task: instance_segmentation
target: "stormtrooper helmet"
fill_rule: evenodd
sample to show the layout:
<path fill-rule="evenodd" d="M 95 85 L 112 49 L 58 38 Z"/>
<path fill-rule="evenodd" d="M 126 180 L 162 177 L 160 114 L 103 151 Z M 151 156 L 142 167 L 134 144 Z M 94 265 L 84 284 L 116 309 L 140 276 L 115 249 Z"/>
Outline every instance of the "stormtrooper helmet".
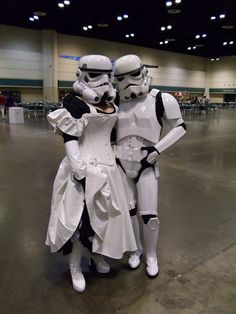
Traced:
<path fill-rule="evenodd" d="M 119 58 L 115 61 L 114 70 L 114 80 L 121 99 L 125 101 L 138 97 L 139 98 L 145 96 L 149 91 L 149 87 L 151 83 L 151 77 L 147 75 L 148 71 L 140 59 L 137 55 L 127 55 Z"/>
<path fill-rule="evenodd" d="M 103 100 L 108 103 L 112 102 L 115 98 L 116 94 L 116 91 L 113 87 L 111 81 L 112 64 L 109 58 L 105 56 L 99 55 L 87 55 L 80 58 L 76 75 L 77 79 L 73 86 L 74 90 L 82 96 L 84 100 L 92 104 L 96 104 Z"/>

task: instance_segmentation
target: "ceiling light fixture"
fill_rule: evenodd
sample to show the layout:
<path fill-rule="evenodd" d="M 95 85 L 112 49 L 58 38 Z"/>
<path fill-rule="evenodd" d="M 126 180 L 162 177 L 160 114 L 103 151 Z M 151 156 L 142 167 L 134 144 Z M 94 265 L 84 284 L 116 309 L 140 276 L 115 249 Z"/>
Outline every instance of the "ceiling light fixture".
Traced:
<path fill-rule="evenodd" d="M 215 16 L 211 16 L 211 20 L 215 20 L 217 18 Z"/>
<path fill-rule="evenodd" d="M 69 0 L 65 0 L 64 3 L 66 5 L 70 5 L 70 1 Z"/>
<path fill-rule="evenodd" d="M 34 20 L 34 18 L 33 17 L 29 17 L 29 20 L 33 22 Z"/>
<path fill-rule="evenodd" d="M 167 12 L 171 14 L 177 14 L 181 13 L 181 10 L 179 9 L 168 9 L 168 11 Z"/>
<path fill-rule="evenodd" d="M 225 29 L 230 30 L 228 29 L 232 29 L 235 27 L 232 25 L 223 25 L 222 28 Z"/>
<path fill-rule="evenodd" d="M 136 35 L 133 33 L 129 33 L 131 34 L 126 34 L 125 36 L 126 38 L 133 37 Z"/>
<path fill-rule="evenodd" d="M 58 5 L 58 7 L 63 8 L 64 8 L 64 3 L 59 2 Z"/>
<path fill-rule="evenodd" d="M 45 16 L 48 14 L 46 12 L 40 11 L 36 11 L 32 14 L 39 16 Z"/>
<path fill-rule="evenodd" d="M 122 17 L 121 16 L 117 16 L 117 20 L 120 21 L 122 20 Z"/>
<path fill-rule="evenodd" d="M 161 31 L 164 31 L 166 28 L 165 27 L 161 27 Z"/>
<path fill-rule="evenodd" d="M 97 26 L 103 28 L 109 27 L 109 24 L 107 23 L 98 23 Z"/>
<path fill-rule="evenodd" d="M 175 0 L 176 5 L 177 4 L 181 3 L 181 0 Z"/>
<path fill-rule="evenodd" d="M 83 26 L 83 30 L 86 31 L 89 29 L 92 29 L 93 28 L 92 25 L 86 25 L 88 26 Z"/>
<path fill-rule="evenodd" d="M 167 1 L 166 4 L 166 6 L 170 7 L 172 5 L 172 1 Z"/>
<path fill-rule="evenodd" d="M 32 17 L 36 20 L 38 20 L 40 18 L 36 15 L 35 15 Z"/>
<path fill-rule="evenodd" d="M 221 19 L 225 18 L 225 14 L 220 14 L 219 18 Z"/>
<path fill-rule="evenodd" d="M 126 20 L 128 18 L 128 14 L 124 14 L 123 16 Z"/>

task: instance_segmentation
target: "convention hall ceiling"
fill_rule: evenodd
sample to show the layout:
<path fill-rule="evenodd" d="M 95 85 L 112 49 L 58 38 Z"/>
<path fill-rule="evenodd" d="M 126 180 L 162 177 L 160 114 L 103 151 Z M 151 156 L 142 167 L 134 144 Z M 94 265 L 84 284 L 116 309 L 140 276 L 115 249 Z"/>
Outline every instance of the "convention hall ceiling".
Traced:
<path fill-rule="evenodd" d="M 10 25 L 35 29 L 53 29 L 60 33 L 96 38 L 157 49 L 195 55 L 210 58 L 214 58 L 231 55 L 236 55 L 236 0 L 174 0 L 170 1 L 160 0 L 90 0 L 86 1 L 74 0 L 69 1 L 59 0 L 34 0 L 30 2 L 26 0 L 0 0 L 0 23 Z"/>

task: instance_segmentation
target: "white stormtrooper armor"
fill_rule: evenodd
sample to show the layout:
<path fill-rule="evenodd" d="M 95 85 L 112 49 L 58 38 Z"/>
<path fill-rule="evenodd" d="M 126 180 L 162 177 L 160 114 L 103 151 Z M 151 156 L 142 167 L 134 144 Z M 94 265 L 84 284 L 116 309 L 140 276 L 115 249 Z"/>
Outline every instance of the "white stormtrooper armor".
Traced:
<path fill-rule="evenodd" d="M 148 275 L 152 277 L 158 275 L 159 270 L 156 253 L 156 249 L 158 238 L 159 226 L 159 222 L 157 214 L 158 192 L 158 184 L 159 168 L 157 163 L 160 153 L 173 144 L 186 133 L 184 121 L 183 121 L 178 103 L 174 97 L 167 93 L 161 93 L 157 90 L 153 89 L 148 93 L 149 84 L 150 80 L 147 76 L 147 72 L 142 72 L 143 66 L 139 57 L 134 55 L 120 57 L 115 63 L 114 71 L 116 86 L 122 100 L 120 104 L 117 126 L 117 144 L 114 148 L 116 156 L 119 160 L 122 167 L 128 178 L 125 182 L 128 186 L 127 191 L 134 189 L 137 194 L 137 199 L 139 212 L 144 221 L 143 230 L 146 258 L 146 270 Z M 129 259 L 129 264 L 131 268 L 137 268 L 140 263 L 140 257 L 142 253 L 138 220 L 135 211 L 131 218 L 137 242 L 138 249 Z M 166 121 L 172 128 L 162 139 L 160 138 L 162 129 L 162 120 Z M 138 71 L 141 73 L 137 76 L 131 76 Z"/>
<path fill-rule="evenodd" d="M 103 97 L 107 103 L 111 103 L 114 99 L 116 95 L 116 92 L 112 85 L 110 80 L 112 69 L 112 64 L 109 58 L 105 56 L 97 55 L 89 55 L 83 57 L 79 60 L 78 69 L 76 74 L 77 80 L 73 85 L 75 92 L 81 94 L 84 99 L 90 103 L 93 104 L 99 103 Z"/>

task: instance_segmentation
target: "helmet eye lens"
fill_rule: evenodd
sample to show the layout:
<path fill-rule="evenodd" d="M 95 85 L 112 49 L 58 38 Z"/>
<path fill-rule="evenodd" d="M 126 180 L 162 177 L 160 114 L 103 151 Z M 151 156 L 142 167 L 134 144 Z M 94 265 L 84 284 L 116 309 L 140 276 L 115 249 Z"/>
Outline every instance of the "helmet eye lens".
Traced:
<path fill-rule="evenodd" d="M 101 75 L 101 73 L 89 72 L 89 76 L 92 78 L 95 78 Z"/>
<path fill-rule="evenodd" d="M 131 74 L 131 76 L 136 77 L 140 75 L 141 73 L 141 71 L 139 70 Z"/>
<path fill-rule="evenodd" d="M 120 82 L 124 80 L 124 76 L 120 77 L 119 77 L 116 79 Z"/>

